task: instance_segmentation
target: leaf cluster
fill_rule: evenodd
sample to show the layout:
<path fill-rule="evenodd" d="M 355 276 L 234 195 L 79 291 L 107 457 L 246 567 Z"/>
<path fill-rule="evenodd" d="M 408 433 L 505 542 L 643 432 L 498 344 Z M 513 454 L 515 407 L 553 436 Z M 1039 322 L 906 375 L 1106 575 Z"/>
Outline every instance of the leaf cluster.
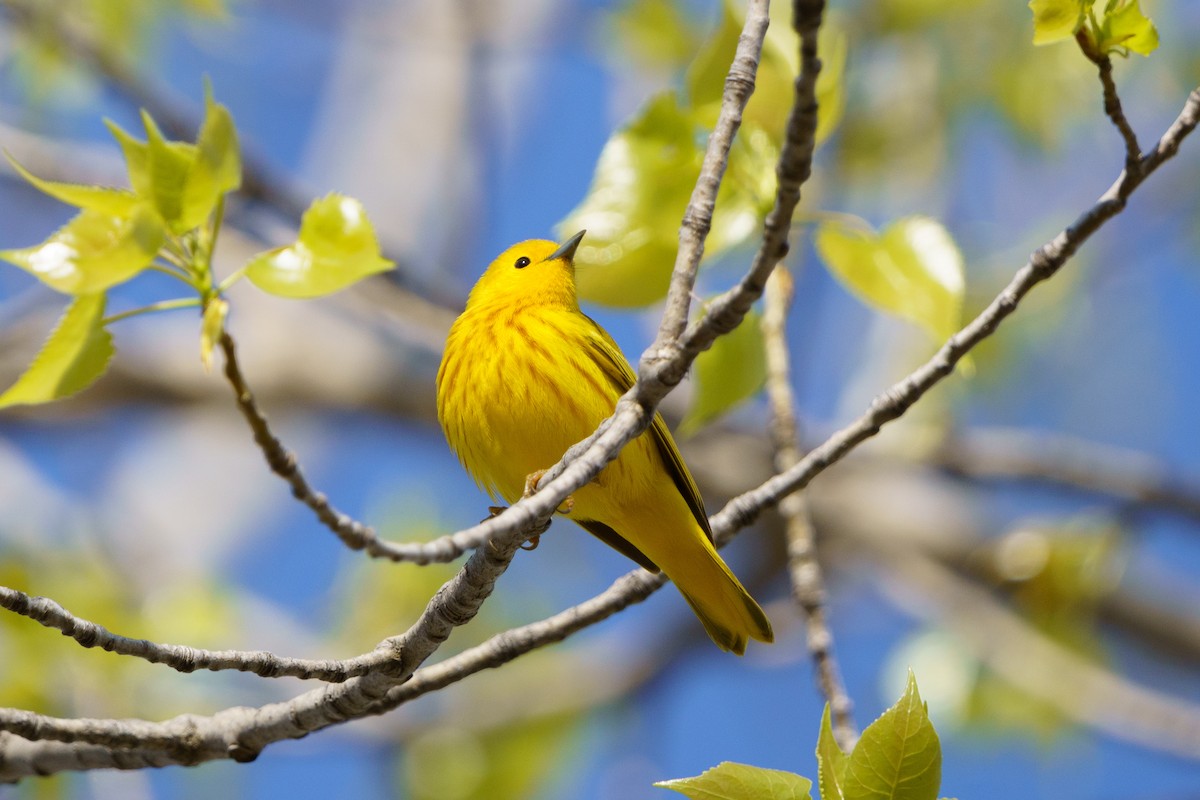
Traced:
<path fill-rule="evenodd" d="M 849 754 L 843 751 L 834 738 L 829 707 L 824 711 L 816 749 L 820 795 L 823 800 L 936 800 L 941 782 L 941 752 L 939 738 L 928 716 L 926 704 L 921 700 L 915 678 L 910 670 L 904 695 L 867 728 Z M 794 773 L 725 762 L 695 777 L 658 782 L 654 785 L 674 790 L 694 800 L 809 800 L 812 781 Z"/>
<path fill-rule="evenodd" d="M 295 243 L 254 255 L 244 266 L 219 282 L 214 275 L 213 256 L 224 214 L 226 196 L 240 187 L 242 170 L 236 128 L 229 110 L 214 100 L 210 89 L 206 91 L 205 115 L 195 142 L 169 141 L 149 114 L 143 111 L 144 140 L 111 122 L 107 123 L 124 156 L 131 188 L 71 184 L 40 179 L 9 157 L 14 167 L 34 188 L 80 210 L 78 214 L 39 245 L 0 251 L 0 258 L 20 267 L 51 288 L 74 298 L 30 367 L 0 397 L 0 407 L 44 403 L 80 392 L 102 376 L 114 354 L 109 324 L 144 313 L 192 307 L 202 309 L 201 360 L 208 368 L 230 309 L 222 294 L 243 276 L 268 293 L 287 298 L 311 298 L 330 294 L 394 265 L 381 256 L 374 230 L 359 201 L 335 193 L 314 202 L 305 214 Z M 149 270 L 165 273 L 187 286 L 192 296 L 168 299 L 106 317 L 107 292 Z"/>

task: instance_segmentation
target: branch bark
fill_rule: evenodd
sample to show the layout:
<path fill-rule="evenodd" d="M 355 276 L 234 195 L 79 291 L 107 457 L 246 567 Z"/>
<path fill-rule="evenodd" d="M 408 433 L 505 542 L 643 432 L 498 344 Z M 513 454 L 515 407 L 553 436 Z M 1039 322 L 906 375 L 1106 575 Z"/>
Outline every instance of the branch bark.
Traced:
<path fill-rule="evenodd" d="M 779 511 L 785 522 L 789 573 L 794 597 L 806 620 L 806 643 L 815 667 L 820 688 L 830 705 L 834 735 L 844 752 L 851 752 L 859 736 L 852 716 L 853 704 L 845 688 L 834 650 L 834 639 L 825 617 L 826 594 L 822 567 L 817 557 L 815 533 L 805 494 L 797 492 L 786 497 L 779 503 Z M 769 430 L 774 452 L 775 469 L 783 473 L 797 464 L 802 456 L 791 381 L 790 355 L 786 335 L 786 322 L 793 295 L 793 280 L 790 272 L 780 265 L 767 282 L 765 305 L 762 322 L 767 362 L 766 390 L 770 412 Z"/>

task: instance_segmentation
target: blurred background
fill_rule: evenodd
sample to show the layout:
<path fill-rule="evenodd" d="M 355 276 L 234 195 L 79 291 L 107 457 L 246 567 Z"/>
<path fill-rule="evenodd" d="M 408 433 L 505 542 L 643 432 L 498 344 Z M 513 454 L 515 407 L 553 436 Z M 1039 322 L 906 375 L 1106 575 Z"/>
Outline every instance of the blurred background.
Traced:
<path fill-rule="evenodd" d="M 362 200 L 396 269 L 321 302 L 270 298 L 242 281 L 230 292 L 230 323 L 248 379 L 278 433 L 337 507 L 397 540 L 425 539 L 478 522 L 489 504 L 448 451 L 434 418 L 433 381 L 445 333 L 486 263 L 511 242 L 574 233 L 604 145 L 667 90 L 701 101 L 703 62 L 737 12 L 712 0 L 351 0 L 337 4 L 292 0 L 0 0 L 0 145 L 39 177 L 125 186 L 124 165 L 102 119 L 136 130 L 144 106 L 174 139 L 195 136 L 206 76 L 237 122 L 247 168 L 246 188 L 231 204 L 216 261 L 226 275 L 262 248 L 289 242 L 309 200 L 339 190 Z M 1190 140 L 1111 223 L 961 368 L 900 421 L 815 481 L 807 493 L 829 582 L 828 617 L 860 727 L 895 701 L 912 666 L 944 747 L 942 795 L 964 797 L 1186 798 L 1200 796 L 1200 354 L 1200 147 Z M 268 649 L 284 655 L 345 659 L 406 628 L 454 567 L 378 564 L 341 546 L 266 468 L 221 376 L 200 366 L 197 315 L 188 311 L 135 318 L 114 326 L 118 355 L 107 377 L 76 399 L 0 413 L 0 583 L 54 600 L 122 635 L 214 648 Z M 965 320 L 989 302 L 1027 258 L 1110 186 L 1123 160 L 1120 138 L 1104 116 L 1094 69 L 1070 43 L 1034 49 L 1026 4 L 999 0 L 883 0 L 830 4 L 831 117 L 792 237 L 796 300 L 788 331 L 805 442 L 815 445 L 933 353 L 938 343 L 919 326 L 870 308 L 824 266 L 810 244 L 812 225 L 850 213 L 878 228 L 915 213 L 941 221 L 963 255 Z M 786 576 L 781 523 L 769 512 L 725 553 L 774 621 L 779 641 L 738 659 L 716 650 L 671 589 L 579 635 L 388 714 L 271 747 L 253 764 L 62 776 L 0 789 L 0 797 L 642 798 L 667 795 L 649 784 L 733 760 L 817 776 L 814 750 L 822 706 Z M 293 697 L 304 685 L 229 674 L 186 674 L 85 649 L 23 618 L 0 615 L 0 704 L 64 716 L 167 717 Z M 520 553 L 478 620 L 453 634 L 444 654 L 590 598 L 633 565 L 562 520 L 532 553 Z M 689 380 L 663 406 L 671 424 L 692 415 L 681 447 L 713 511 L 771 474 L 762 397 L 699 415 L 703 392 Z M 1116 59 L 1118 87 L 1144 148 L 1167 127 L 1200 77 L 1200 4 L 1143 0 L 1163 39 L 1151 58 Z M 0 386 L 16 379 L 60 314 L 65 301 L 13 266 L 0 266 Z M 607 305 L 586 305 L 634 361 L 652 338 L 661 307 L 643 274 L 608 280 L 597 248 L 581 250 L 580 282 Z M 28 247 L 50 235 L 73 211 L 31 188 L 7 164 L 0 168 L 0 248 Z M 726 288 L 748 263 L 765 190 L 741 183 L 725 242 L 701 273 L 700 296 Z M 670 241 L 684 206 L 636 182 L 607 199 L 613 208 L 660 208 Z M 149 272 L 109 296 L 113 312 L 169 296 L 169 279 Z M 787 114 L 764 93 L 758 119 Z"/>

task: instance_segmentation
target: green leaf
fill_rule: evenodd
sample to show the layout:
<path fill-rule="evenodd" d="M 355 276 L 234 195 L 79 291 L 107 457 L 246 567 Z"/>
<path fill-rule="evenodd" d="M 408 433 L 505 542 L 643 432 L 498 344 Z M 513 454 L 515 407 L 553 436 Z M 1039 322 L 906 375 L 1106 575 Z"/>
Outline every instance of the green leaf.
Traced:
<path fill-rule="evenodd" d="M 812 784 L 810 780 L 799 775 L 785 771 L 761 768 L 733 762 L 723 762 L 705 771 L 700 776 L 656 782 L 654 786 L 673 790 L 693 800 L 808 800 Z"/>
<path fill-rule="evenodd" d="M 0 257 L 26 270 L 57 291 L 72 295 L 85 295 L 99 292 L 130 279 L 151 264 L 162 245 L 165 233 L 155 214 L 144 204 L 138 203 L 127 216 L 115 216 L 102 212 L 85 209 L 41 244 L 27 249 L 0 251 Z"/>
<path fill-rule="evenodd" d="M 24 179 L 44 193 L 70 205 L 115 216 L 128 215 L 140 200 L 130 191 L 101 186 L 72 184 L 41 179 L 31 173 L 19 163 L 6 150 L 5 155 L 11 165 Z"/>
<path fill-rule="evenodd" d="M 360 201 L 335 193 L 314 202 L 304 214 L 298 239 L 291 245 L 264 252 L 254 257 L 245 268 L 246 276 L 260 289 L 279 296 L 291 298 L 309 298 L 327 295 L 345 288 L 367 276 L 390 269 L 395 265 L 382 257 L 374 231 Z"/>
<path fill-rule="evenodd" d="M 228 314 L 229 306 L 227 302 L 219 297 L 210 300 L 204 311 L 202 323 L 200 344 L 201 360 L 206 372 L 211 371 L 213 350 L 224 329 L 224 323 Z"/>
<path fill-rule="evenodd" d="M 223 195 L 240 187 L 241 166 L 235 125 L 227 109 L 213 100 L 210 91 L 206 91 L 206 114 L 196 144 L 167 140 L 151 116 L 143 110 L 142 119 L 147 136 L 145 141 L 139 140 L 110 120 L 106 123 L 122 148 L 134 192 L 153 206 L 172 232 L 181 234 L 203 225 Z"/>
<path fill-rule="evenodd" d="M 1049 44 L 1072 38 L 1085 21 L 1089 0 L 1030 0 L 1029 5 L 1033 12 L 1034 22 L 1033 45 Z"/>
<path fill-rule="evenodd" d="M 582 300 L 618 307 L 640 307 L 661 299 L 667 292 L 677 250 L 679 226 L 701 167 L 703 131 L 671 91 L 654 96 L 629 124 L 612 135 L 600 155 L 589 192 L 582 202 L 558 225 L 559 232 L 589 231 L 577 255 L 577 290 Z M 754 235 L 773 198 L 775 183 L 774 170 L 778 152 L 770 138 L 753 125 L 744 125 L 731 154 L 727 177 L 718 193 L 717 210 L 704 252 L 709 260 Z"/>
<path fill-rule="evenodd" d="M 701 353 L 695 360 L 694 373 L 695 389 L 689 410 L 679 427 L 680 435 L 685 436 L 693 434 L 707 423 L 756 394 L 762 387 L 766 377 L 766 361 L 763 338 L 758 313 L 751 312 L 736 329 L 718 338 L 710 349 Z"/>
<path fill-rule="evenodd" d="M 214 101 L 210 86 L 206 86 L 206 114 L 197 139 L 195 157 L 186 175 L 180 206 L 179 228 L 185 232 L 203 224 L 226 193 L 237 190 L 241 186 L 242 174 L 237 133 L 231 114 L 226 107 Z"/>
<path fill-rule="evenodd" d="M 23 404 L 40 404 L 67 397 L 88 387 L 104 373 L 114 352 L 111 337 L 102 322 L 106 296 L 102 293 L 82 295 L 72 302 L 30 366 L 9 389 L 0 396 L 0 408 Z"/>
<path fill-rule="evenodd" d="M 843 790 L 847 765 L 849 760 L 838 744 L 833 734 L 830 708 L 827 702 L 823 714 L 816 752 L 817 758 L 819 787 L 822 800 L 842 800 L 844 794 Z"/>
<path fill-rule="evenodd" d="M 577 254 L 577 289 L 581 299 L 612 306 L 633 307 L 648 305 L 666 296 L 678 242 L 678 228 L 700 168 L 702 155 L 696 143 L 696 127 L 670 92 L 654 97 L 627 126 L 612 135 L 601 152 L 587 197 L 557 226 L 564 231 L 589 230 Z"/>
<path fill-rule="evenodd" d="M 1101 21 L 1101 26 L 1098 48 L 1105 53 L 1115 50 L 1131 51 L 1146 57 L 1157 48 L 1159 43 L 1158 33 L 1152 21 L 1144 15 L 1139 6 L 1139 0 L 1122 0 L 1117 3 L 1110 3 Z"/>
<path fill-rule="evenodd" d="M 915 216 L 899 219 L 878 235 L 864 224 L 854 226 L 840 221 L 821 223 L 815 235 L 815 247 L 831 273 L 853 293 L 869 305 L 912 321 L 923 327 L 937 340 L 945 339 L 958 330 L 964 286 L 962 257 L 948 232 L 934 219 Z"/>
<path fill-rule="evenodd" d="M 906 691 L 900 700 L 867 728 L 847 760 L 842 796 L 847 800 L 936 800 L 941 778 L 941 756 L 940 743 L 918 691 L 915 679 L 910 670 Z"/>

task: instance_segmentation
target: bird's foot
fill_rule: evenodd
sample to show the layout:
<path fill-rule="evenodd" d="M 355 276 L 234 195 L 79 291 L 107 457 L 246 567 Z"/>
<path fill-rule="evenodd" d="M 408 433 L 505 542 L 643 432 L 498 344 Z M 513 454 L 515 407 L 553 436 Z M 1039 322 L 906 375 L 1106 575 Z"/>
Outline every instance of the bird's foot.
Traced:
<path fill-rule="evenodd" d="M 537 491 L 539 482 L 546 472 L 546 470 L 538 470 L 528 475 L 525 480 L 525 484 L 523 494 L 523 498 L 527 498 L 533 495 Z M 557 513 L 566 514 L 570 514 L 576 504 L 572 495 L 568 495 L 560 506 L 556 509 Z"/>
<path fill-rule="evenodd" d="M 525 550 L 533 550 L 537 548 L 540 542 L 540 536 L 549 528 L 549 519 L 547 522 L 537 530 L 533 532 L 527 541 L 520 545 L 520 549 Z M 505 506 L 488 506 L 489 515 L 479 522 L 482 523 L 494 518 L 507 511 L 509 507 Z"/>

